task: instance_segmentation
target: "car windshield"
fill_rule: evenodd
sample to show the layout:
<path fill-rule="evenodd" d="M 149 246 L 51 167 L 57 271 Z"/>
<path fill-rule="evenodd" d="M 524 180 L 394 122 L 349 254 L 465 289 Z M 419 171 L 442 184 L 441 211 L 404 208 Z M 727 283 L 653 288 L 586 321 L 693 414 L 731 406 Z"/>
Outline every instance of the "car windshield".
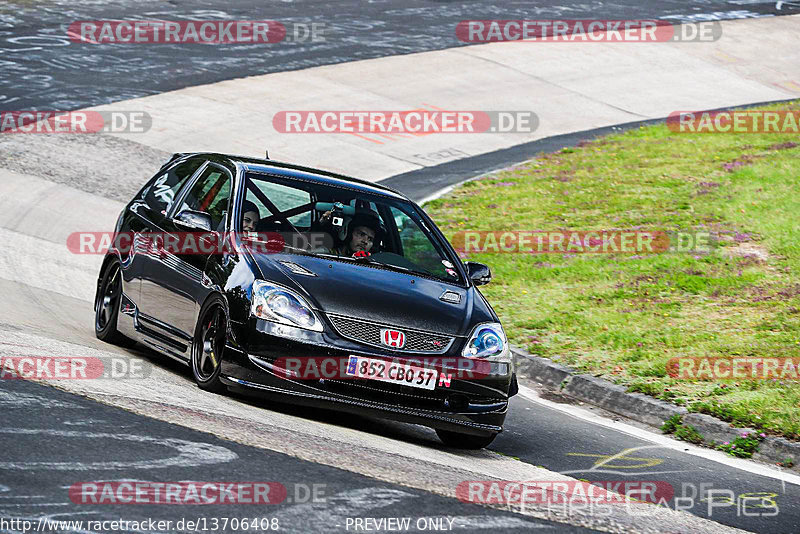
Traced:
<path fill-rule="evenodd" d="M 414 205 L 406 200 L 375 195 L 355 190 L 312 182 L 292 180 L 249 171 L 246 175 L 245 196 L 239 210 L 238 229 L 244 231 L 247 239 L 270 242 L 280 235 L 283 253 L 314 255 L 417 274 L 457 283 L 463 282 L 453 262 L 458 261 L 434 233 Z"/>

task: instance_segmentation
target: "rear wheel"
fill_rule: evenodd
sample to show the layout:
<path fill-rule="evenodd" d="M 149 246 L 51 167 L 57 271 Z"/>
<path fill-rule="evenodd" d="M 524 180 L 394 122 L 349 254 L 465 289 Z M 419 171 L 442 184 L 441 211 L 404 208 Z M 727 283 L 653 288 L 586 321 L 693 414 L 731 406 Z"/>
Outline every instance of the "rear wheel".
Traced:
<path fill-rule="evenodd" d="M 485 436 L 481 436 L 448 431 L 449 430 L 436 429 L 436 433 L 440 439 L 446 446 L 454 448 L 475 450 L 484 448 L 490 445 L 498 434 L 493 434 Z"/>
<path fill-rule="evenodd" d="M 117 329 L 117 323 L 122 291 L 122 275 L 119 263 L 112 260 L 107 266 L 102 277 L 95 304 L 95 331 L 97 339 L 120 346 L 126 344 L 127 340 Z"/>
<path fill-rule="evenodd" d="M 204 390 L 217 393 L 225 392 L 226 387 L 220 380 L 221 362 L 227 339 L 227 316 L 222 299 L 215 298 L 202 309 L 198 323 L 195 329 L 195 335 L 192 350 L 192 372 L 197 385 Z"/>

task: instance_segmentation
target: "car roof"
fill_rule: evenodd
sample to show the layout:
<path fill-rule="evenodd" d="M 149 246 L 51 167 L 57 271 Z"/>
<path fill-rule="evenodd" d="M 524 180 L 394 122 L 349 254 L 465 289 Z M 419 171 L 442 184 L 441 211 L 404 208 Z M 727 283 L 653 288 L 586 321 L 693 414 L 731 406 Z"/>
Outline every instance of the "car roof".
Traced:
<path fill-rule="evenodd" d="M 246 171 L 265 173 L 290 178 L 296 178 L 321 183 L 319 184 L 345 187 L 367 193 L 375 194 L 410 201 L 406 196 L 399 192 L 383 186 L 363 180 L 323 170 L 267 159 L 216 153 L 200 152 L 196 153 L 181 153 L 179 157 L 190 156 L 204 156 L 214 159 L 227 159 L 233 164 L 241 167 Z"/>

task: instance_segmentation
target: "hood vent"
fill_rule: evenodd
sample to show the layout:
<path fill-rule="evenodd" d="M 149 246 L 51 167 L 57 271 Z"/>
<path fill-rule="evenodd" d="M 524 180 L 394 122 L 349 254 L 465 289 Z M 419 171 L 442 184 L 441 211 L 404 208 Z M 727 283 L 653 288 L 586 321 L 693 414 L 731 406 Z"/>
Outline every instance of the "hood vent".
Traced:
<path fill-rule="evenodd" d="M 318 276 L 317 274 L 307 269 L 296 263 L 289 261 L 279 261 L 279 263 L 286 267 L 293 273 L 306 276 Z"/>
<path fill-rule="evenodd" d="M 440 300 L 446 302 L 454 304 L 459 304 L 461 301 L 461 295 L 453 291 L 446 291 L 440 296 Z"/>

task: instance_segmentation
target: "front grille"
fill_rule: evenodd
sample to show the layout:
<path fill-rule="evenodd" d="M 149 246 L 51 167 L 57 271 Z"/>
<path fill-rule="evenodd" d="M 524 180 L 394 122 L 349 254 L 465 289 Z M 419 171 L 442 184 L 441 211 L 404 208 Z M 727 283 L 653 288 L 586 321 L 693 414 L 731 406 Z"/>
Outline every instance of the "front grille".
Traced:
<path fill-rule="evenodd" d="M 329 314 L 328 317 L 338 332 L 344 337 L 364 343 L 388 349 L 409 352 L 443 353 L 447 350 L 453 341 L 453 337 L 440 334 L 406 329 L 407 328 L 378 324 Z M 390 328 L 402 331 L 405 336 L 405 346 L 401 349 L 393 349 L 381 343 L 381 336 L 380 332 L 382 328 Z"/>

